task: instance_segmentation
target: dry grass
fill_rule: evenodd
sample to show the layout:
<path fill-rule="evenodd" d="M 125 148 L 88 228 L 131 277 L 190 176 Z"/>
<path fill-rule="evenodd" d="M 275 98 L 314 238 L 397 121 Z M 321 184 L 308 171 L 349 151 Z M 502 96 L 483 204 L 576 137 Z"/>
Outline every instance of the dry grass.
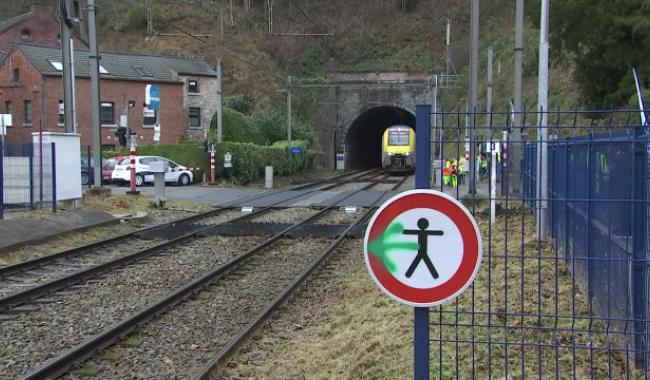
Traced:
<path fill-rule="evenodd" d="M 484 241 L 484 255 L 482 267 L 473 286 L 456 301 L 441 308 L 431 309 L 431 378 L 484 378 L 507 379 L 532 378 L 637 378 L 642 375 L 635 370 L 627 371 L 633 364 L 632 354 L 626 358 L 624 345 L 615 339 L 608 339 L 605 323 L 589 319 L 589 308 L 579 286 L 574 282 L 562 258 L 557 259 L 550 246 L 539 245 L 535 239 L 534 221 L 531 215 L 515 211 L 507 220 L 501 215 L 493 227 L 483 218 L 478 218 Z M 363 264 L 362 243 L 358 241 L 344 253 L 356 269 L 345 275 L 343 281 L 333 281 L 334 293 L 338 295 L 336 301 L 323 304 L 320 295 L 309 290 L 302 297 L 315 297 L 311 320 L 306 328 L 295 329 L 289 324 L 288 331 L 263 333 L 259 341 L 244 350 L 245 359 L 233 359 L 229 373 L 257 378 L 360 379 L 384 379 L 407 378 L 412 377 L 412 308 L 397 304 L 381 293 L 370 279 Z M 303 312 L 296 305 L 278 320 L 290 320 Z M 254 364 L 249 361 L 249 357 L 256 357 Z M 493 231 L 489 240 L 488 229 Z"/>

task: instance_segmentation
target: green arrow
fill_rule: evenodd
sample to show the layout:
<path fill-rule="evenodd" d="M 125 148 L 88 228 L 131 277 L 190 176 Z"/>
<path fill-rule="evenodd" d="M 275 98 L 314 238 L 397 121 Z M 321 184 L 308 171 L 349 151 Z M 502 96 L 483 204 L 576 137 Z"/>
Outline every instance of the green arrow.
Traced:
<path fill-rule="evenodd" d="M 419 244 L 415 242 L 398 241 L 399 237 L 403 236 L 404 227 L 403 223 L 397 222 L 391 222 L 383 232 L 369 243 L 369 249 L 370 253 L 379 259 L 391 274 L 396 274 L 397 266 L 391 257 L 391 252 L 397 250 L 411 252 L 417 252 L 419 248 Z"/>

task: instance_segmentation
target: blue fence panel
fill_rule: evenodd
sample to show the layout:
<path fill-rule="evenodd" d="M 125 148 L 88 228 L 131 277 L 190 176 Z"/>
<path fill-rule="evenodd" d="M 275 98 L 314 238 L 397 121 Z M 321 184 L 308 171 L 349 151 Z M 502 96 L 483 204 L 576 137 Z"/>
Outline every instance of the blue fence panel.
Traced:
<path fill-rule="evenodd" d="M 637 141 L 643 141 L 646 137 L 636 138 L 630 134 L 604 135 L 591 135 L 549 142 L 548 162 L 549 168 L 549 228 L 555 250 L 560 257 L 564 257 L 577 285 L 588 297 L 591 313 L 605 321 L 608 330 L 625 332 L 621 336 L 613 338 L 629 343 L 640 354 L 635 358 L 641 366 L 647 366 L 648 330 L 647 324 L 650 307 L 648 300 L 649 280 L 648 276 L 647 191 L 650 181 L 648 175 L 648 160 L 638 160 L 640 152 Z M 536 197 L 536 146 L 532 144 L 525 148 L 522 171 L 524 202 L 533 208 Z M 635 260 L 633 241 L 639 230 L 642 236 L 637 236 L 644 246 L 635 248 L 642 251 Z M 641 198 L 635 191 L 639 186 L 646 191 Z M 645 162 L 644 167 L 639 167 L 639 162 Z"/>
<path fill-rule="evenodd" d="M 522 184 L 523 196 L 526 204 L 528 204 L 531 208 L 535 209 L 536 191 L 537 168 L 536 145 L 532 144 L 526 144 L 524 151 L 524 155 L 522 165 Z"/>

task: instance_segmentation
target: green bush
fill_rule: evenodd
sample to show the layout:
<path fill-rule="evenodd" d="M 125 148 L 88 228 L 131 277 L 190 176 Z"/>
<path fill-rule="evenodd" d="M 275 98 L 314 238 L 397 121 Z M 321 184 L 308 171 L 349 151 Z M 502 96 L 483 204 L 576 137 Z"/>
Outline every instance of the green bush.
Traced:
<path fill-rule="evenodd" d="M 286 116 L 283 112 L 276 108 L 261 105 L 255 108 L 252 114 L 247 115 L 229 107 L 223 107 L 223 141 L 234 142 L 245 142 L 260 145 L 271 145 L 278 141 L 286 139 L 287 135 L 286 129 L 287 125 Z M 310 143 L 313 141 L 313 132 L 310 124 L 298 117 L 294 117 L 292 124 L 292 137 L 296 140 L 304 140 Z M 211 121 L 211 131 L 212 141 L 216 140 L 216 114 Z"/>
<path fill-rule="evenodd" d="M 260 139 L 260 143 L 264 145 L 270 145 L 279 140 L 285 139 L 287 137 L 286 133 L 286 117 L 277 109 L 257 106 L 249 118 L 250 124 L 256 131 Z"/>
<path fill-rule="evenodd" d="M 274 173 L 278 175 L 291 175 L 303 170 L 311 170 L 323 164 L 323 153 L 305 150 L 298 156 L 292 156 L 289 149 L 285 147 L 261 146 L 250 143 L 232 142 L 224 142 L 215 146 L 216 171 L 218 176 L 223 176 L 224 154 L 229 151 L 232 155 L 233 170 L 232 175 L 233 181 L 239 184 L 246 184 L 259 178 L 264 174 L 265 166 L 269 165 L 274 167 Z M 209 173 L 209 153 L 204 151 L 202 143 L 180 143 L 172 145 L 161 145 L 141 146 L 137 148 L 137 155 L 151 155 L 165 157 L 187 167 L 199 168 L 194 177 L 196 181 L 200 181 L 204 173 Z M 123 148 L 113 152 L 104 152 L 104 157 L 123 156 L 128 156 L 128 149 Z"/>
<path fill-rule="evenodd" d="M 266 166 L 273 166 L 275 175 L 291 175 L 299 172 L 303 170 L 311 170 L 321 165 L 323 161 L 323 155 L 319 152 L 305 150 L 301 155 L 293 156 L 288 148 L 268 146 L 261 146 L 248 143 L 228 143 L 216 144 L 216 158 L 217 172 L 220 176 L 223 171 L 223 157 L 226 152 L 232 153 L 233 174 L 233 178 L 237 183 L 246 184 L 259 178 L 263 175 Z"/>
<path fill-rule="evenodd" d="M 260 143 L 261 139 L 255 129 L 250 124 L 246 115 L 240 112 L 234 110 L 228 107 L 223 107 L 223 116 L 222 120 L 223 124 L 223 141 L 236 142 L 241 142 Z M 216 141 L 216 132 L 217 128 L 216 123 L 216 114 L 211 121 L 211 129 L 212 141 Z"/>
<path fill-rule="evenodd" d="M 248 104 L 246 98 L 242 95 L 234 95 L 225 97 L 223 102 L 223 106 L 237 111 L 241 113 L 248 113 Z"/>
<path fill-rule="evenodd" d="M 189 142 L 170 145 L 154 145 L 138 146 L 136 151 L 137 155 L 144 156 L 159 156 L 164 157 L 184 166 L 192 168 L 199 168 L 199 170 L 194 172 L 194 181 L 201 181 L 203 173 L 209 172 L 209 155 L 203 149 L 202 144 L 195 142 Z M 129 150 L 125 147 L 112 152 L 104 152 L 104 157 L 125 156 L 129 156 Z"/>

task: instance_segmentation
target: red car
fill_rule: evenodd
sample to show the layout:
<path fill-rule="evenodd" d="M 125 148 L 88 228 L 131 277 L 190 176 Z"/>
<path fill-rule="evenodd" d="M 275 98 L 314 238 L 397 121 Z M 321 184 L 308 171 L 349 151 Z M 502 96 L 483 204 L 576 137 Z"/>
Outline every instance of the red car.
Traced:
<path fill-rule="evenodd" d="M 110 158 L 104 159 L 102 162 L 102 182 L 106 183 L 110 183 L 112 181 L 111 177 L 116 164 L 126 157 L 122 156 L 117 156 Z"/>

